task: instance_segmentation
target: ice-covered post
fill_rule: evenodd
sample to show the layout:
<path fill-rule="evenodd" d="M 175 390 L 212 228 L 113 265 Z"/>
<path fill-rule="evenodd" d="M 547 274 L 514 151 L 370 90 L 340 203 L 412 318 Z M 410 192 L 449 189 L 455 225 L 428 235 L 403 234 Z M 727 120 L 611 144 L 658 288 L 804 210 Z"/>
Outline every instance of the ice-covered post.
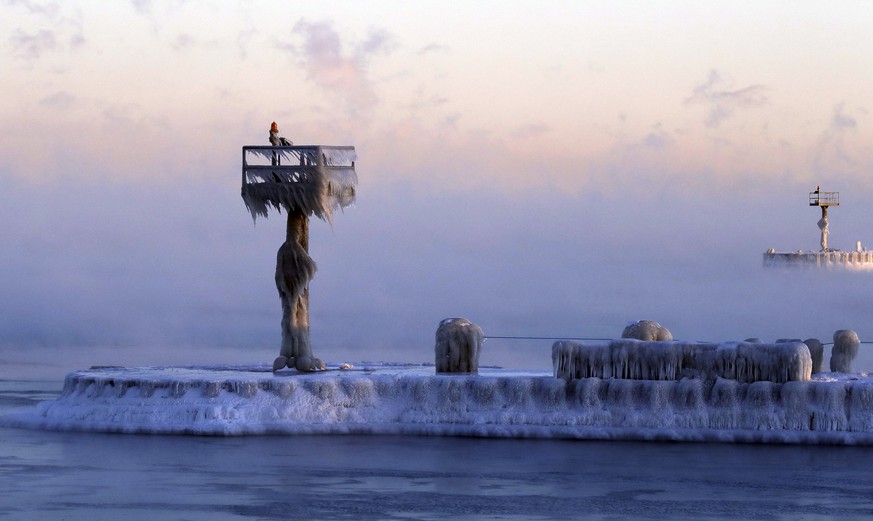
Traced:
<path fill-rule="evenodd" d="M 809 206 L 819 206 L 821 209 L 821 218 L 817 224 L 821 234 L 820 244 L 822 252 L 828 252 L 828 237 L 829 233 L 828 224 L 828 208 L 831 206 L 839 206 L 839 192 L 821 192 L 819 186 L 817 189 L 809 194 Z"/>
<path fill-rule="evenodd" d="M 274 371 L 287 367 L 294 367 L 305 372 L 325 369 L 322 360 L 313 357 L 310 340 L 309 315 L 309 297 L 308 284 L 315 274 L 318 267 L 308 254 L 309 229 L 307 216 L 299 211 L 288 212 L 286 235 L 286 240 L 278 251 L 275 279 L 283 310 L 282 326 L 282 339 L 279 357 L 274 362 Z"/>
<path fill-rule="evenodd" d="M 817 224 L 820 230 L 821 234 L 820 244 L 822 252 L 828 252 L 828 243 L 827 241 L 829 233 L 828 225 L 827 206 L 821 206 L 822 217 Z"/>
<path fill-rule="evenodd" d="M 440 322 L 435 337 L 435 364 L 437 373 L 477 373 L 480 352 L 484 339 L 484 334 L 481 328 L 477 325 L 464 318 L 449 318 Z"/>
<path fill-rule="evenodd" d="M 812 373 L 815 374 L 823 372 L 823 361 L 824 347 L 821 341 L 815 338 L 810 338 L 803 341 L 809 349 L 812 362 Z"/>
<path fill-rule="evenodd" d="M 834 343 L 830 363 L 830 368 L 831 372 L 851 373 L 852 369 L 852 363 L 858 352 L 860 341 L 856 332 L 852 330 L 837 330 L 834 334 L 833 339 Z"/>
<path fill-rule="evenodd" d="M 657 322 L 649 320 L 639 320 L 641 321 L 630 322 L 624 329 L 620 338 L 626 338 L 647 341 L 673 341 L 672 335 L 668 329 L 662 326 Z"/>
<path fill-rule="evenodd" d="M 797 338 L 781 338 L 776 340 L 776 344 L 792 342 L 797 342 L 805 344 L 809 352 L 812 364 L 811 374 L 815 374 L 823 372 L 823 356 L 824 348 L 822 343 L 817 338 L 811 338 L 804 340 Z"/>
<path fill-rule="evenodd" d="M 283 313 L 281 324 L 282 338 L 279 357 L 274 360 L 273 371 L 288 367 L 303 371 L 317 371 L 325 368 L 324 363 L 313 355 L 310 342 L 309 297 L 308 285 L 318 268 L 308 254 L 309 230 L 309 215 L 331 222 L 334 209 L 348 206 L 354 202 L 357 182 L 354 147 L 316 146 L 247 146 L 243 148 L 242 169 L 242 197 L 253 218 L 266 217 L 270 208 L 287 213 L 286 240 L 278 250 L 275 278 Z"/>

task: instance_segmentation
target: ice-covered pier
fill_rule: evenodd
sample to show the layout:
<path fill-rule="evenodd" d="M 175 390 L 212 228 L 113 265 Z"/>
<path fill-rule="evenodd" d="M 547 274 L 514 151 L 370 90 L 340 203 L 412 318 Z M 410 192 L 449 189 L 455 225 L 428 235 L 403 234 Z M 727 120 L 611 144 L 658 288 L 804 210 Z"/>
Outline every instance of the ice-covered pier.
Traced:
<path fill-rule="evenodd" d="M 863 249 L 859 240 L 856 244 L 855 251 L 839 251 L 828 246 L 829 228 L 828 208 L 840 206 L 840 192 L 823 192 L 818 186 L 815 191 L 809 193 L 808 203 L 810 207 L 818 207 L 821 211 L 821 217 L 817 224 L 820 231 L 820 251 L 808 251 L 778 252 L 773 248 L 768 249 L 763 255 L 763 266 L 768 267 L 816 267 L 820 268 L 831 267 L 866 268 L 873 268 L 873 252 L 869 252 Z"/>
<path fill-rule="evenodd" d="M 552 374 L 480 368 L 478 374 L 435 374 L 433 366 L 366 364 L 345 371 L 334 366 L 321 373 L 301 373 L 291 370 L 273 373 L 268 366 L 224 367 L 198 367 L 94 368 L 69 374 L 60 398 L 41 403 L 33 410 L 3 419 L 3 423 L 24 427 L 105 432 L 217 435 L 272 434 L 393 434 L 513 437 L 786 443 L 873 444 L 873 378 L 867 374 L 822 373 L 805 380 L 745 382 L 722 377 L 651 380 L 603 377 L 557 378 Z"/>
<path fill-rule="evenodd" d="M 820 252 L 816 251 L 777 252 L 772 249 L 763 254 L 763 262 L 765 267 L 815 267 L 819 268 L 836 267 L 873 269 L 873 252 L 867 251 L 853 251 L 849 252 L 837 251 Z"/>

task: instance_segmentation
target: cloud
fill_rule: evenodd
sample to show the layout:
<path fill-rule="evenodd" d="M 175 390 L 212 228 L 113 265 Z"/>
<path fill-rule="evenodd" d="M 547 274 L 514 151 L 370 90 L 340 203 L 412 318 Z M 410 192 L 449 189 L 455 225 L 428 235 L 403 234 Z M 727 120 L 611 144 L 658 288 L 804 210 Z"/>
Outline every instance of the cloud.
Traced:
<path fill-rule="evenodd" d="M 417 51 L 417 55 L 423 55 L 435 53 L 446 53 L 450 52 L 450 48 L 446 46 L 434 43 L 425 46 Z"/>
<path fill-rule="evenodd" d="M 392 36 L 388 31 L 381 29 L 375 29 L 370 32 L 367 39 L 359 47 L 360 52 L 364 54 L 389 54 L 398 47 Z"/>
<path fill-rule="evenodd" d="M 844 103 L 840 103 L 834 106 L 831 124 L 831 130 L 835 132 L 842 132 L 848 130 L 854 130 L 857 126 L 857 120 L 844 112 Z"/>
<path fill-rule="evenodd" d="M 644 138 L 640 144 L 646 148 L 658 150 L 666 148 L 674 143 L 674 139 L 661 127 L 658 123 Z"/>
<path fill-rule="evenodd" d="M 278 44 L 279 48 L 289 51 L 300 60 L 310 80 L 333 97 L 340 99 L 348 112 L 354 113 L 367 110 L 378 103 L 378 99 L 368 75 L 368 68 L 371 58 L 376 55 L 390 54 L 396 47 L 393 37 L 385 30 L 372 30 L 364 42 L 352 48 L 350 53 L 345 53 L 339 34 L 328 20 L 311 23 L 302 19 L 295 24 L 291 33 L 302 38 L 302 44 Z"/>
<path fill-rule="evenodd" d="M 2 3 L 12 6 L 21 5 L 30 13 L 36 15 L 42 15 L 54 19 L 58 14 L 60 8 L 58 2 L 35 2 L 27 0 L 8 0 Z"/>
<path fill-rule="evenodd" d="M 827 127 L 822 133 L 816 150 L 815 161 L 816 172 L 820 174 L 833 172 L 840 169 L 856 170 L 859 162 L 851 151 L 852 147 L 847 142 L 850 136 L 857 131 L 858 125 L 857 118 L 846 112 L 845 103 L 841 102 L 833 107 L 830 121 Z"/>
<path fill-rule="evenodd" d="M 253 27 L 248 27 L 244 29 L 242 29 L 238 32 L 236 41 L 239 50 L 239 54 L 242 59 L 246 59 L 248 55 L 248 49 L 253 39 L 257 32 Z"/>
<path fill-rule="evenodd" d="M 8 40 L 13 49 L 13 53 L 15 57 L 28 62 L 32 62 L 38 59 L 46 52 L 56 49 L 58 46 L 56 35 L 53 31 L 45 30 L 40 30 L 35 33 L 27 33 L 17 28 L 13 33 Z"/>
<path fill-rule="evenodd" d="M 23 6 L 31 16 L 28 22 L 31 31 L 26 31 L 19 28 L 12 32 L 7 40 L 12 50 L 12 55 L 16 58 L 31 64 L 47 53 L 66 48 L 75 49 L 82 47 L 86 41 L 83 31 L 83 24 L 81 20 L 81 14 L 75 10 L 72 15 L 62 14 L 60 5 L 54 2 L 44 3 L 36 3 L 24 0 L 20 1 L 14 0 L 0 3 L 12 6 Z"/>
<path fill-rule="evenodd" d="M 440 94 L 433 94 L 427 95 L 420 90 L 416 94 L 415 100 L 408 105 L 410 109 L 414 114 L 418 114 L 422 110 L 434 109 L 441 106 L 445 106 L 449 101 L 448 98 Z"/>
<path fill-rule="evenodd" d="M 192 47 L 196 44 L 195 40 L 191 35 L 187 34 L 178 34 L 174 40 L 171 44 L 172 49 L 178 52 L 183 51 Z"/>
<path fill-rule="evenodd" d="M 138 14 L 144 15 L 150 13 L 152 4 L 151 0 L 131 0 L 131 3 Z"/>
<path fill-rule="evenodd" d="M 170 43 L 170 47 L 176 52 L 185 52 L 197 48 L 214 48 L 220 45 L 218 41 L 213 39 L 205 39 L 199 38 L 188 33 L 179 33 Z"/>
<path fill-rule="evenodd" d="M 73 95 L 66 91 L 59 91 L 40 99 L 39 104 L 46 107 L 57 110 L 67 110 L 73 107 L 78 103 L 78 99 Z"/>
<path fill-rule="evenodd" d="M 754 85 L 732 90 L 729 85 L 716 70 L 711 70 L 706 80 L 694 88 L 691 95 L 685 101 L 685 105 L 696 104 L 702 104 L 707 106 L 709 110 L 705 121 L 706 127 L 716 128 L 725 120 L 733 115 L 738 109 L 758 107 L 766 105 L 769 101 L 766 95 L 767 89 L 761 85 Z"/>
<path fill-rule="evenodd" d="M 512 137 L 520 139 L 530 139 L 542 136 L 551 132 L 552 128 L 550 126 L 542 124 L 528 124 L 517 128 L 511 132 Z"/>

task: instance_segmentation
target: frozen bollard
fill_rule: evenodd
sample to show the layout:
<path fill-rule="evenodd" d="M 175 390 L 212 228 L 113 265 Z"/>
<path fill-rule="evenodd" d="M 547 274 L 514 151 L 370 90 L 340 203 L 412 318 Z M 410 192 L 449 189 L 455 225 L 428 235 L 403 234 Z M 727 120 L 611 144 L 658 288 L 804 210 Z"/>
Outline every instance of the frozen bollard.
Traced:
<path fill-rule="evenodd" d="M 649 320 L 642 320 L 629 323 L 624 329 L 621 338 L 627 338 L 648 341 L 672 341 L 673 337 L 669 330 L 663 327 L 657 322 Z"/>
<path fill-rule="evenodd" d="M 435 355 L 436 373 L 477 373 L 479 356 L 484 338 L 484 334 L 481 328 L 477 325 L 464 318 L 451 318 L 441 321 L 436 332 Z"/>
<path fill-rule="evenodd" d="M 806 345 L 809 351 L 812 363 L 812 367 L 811 374 L 823 373 L 823 360 L 824 348 L 822 343 L 818 339 L 812 338 L 804 340 L 797 338 L 781 338 L 776 340 L 776 344 L 783 343 L 802 343 Z"/>
<path fill-rule="evenodd" d="M 803 341 L 809 349 L 812 361 L 812 374 L 823 373 L 823 364 L 824 346 L 817 338 L 810 338 Z"/>
<path fill-rule="evenodd" d="M 860 345 L 860 341 L 857 333 L 852 330 L 837 330 L 834 334 L 833 339 L 834 343 L 830 363 L 830 368 L 831 372 L 851 373 L 852 362 L 856 356 Z"/>

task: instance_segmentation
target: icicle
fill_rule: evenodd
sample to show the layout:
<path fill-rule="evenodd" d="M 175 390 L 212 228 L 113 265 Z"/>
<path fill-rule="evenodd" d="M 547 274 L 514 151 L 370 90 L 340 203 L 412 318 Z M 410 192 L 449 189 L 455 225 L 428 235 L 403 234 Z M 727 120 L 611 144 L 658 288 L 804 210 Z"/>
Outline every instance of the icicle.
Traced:
<path fill-rule="evenodd" d="M 775 344 L 758 344 L 730 342 L 721 344 L 678 342 L 649 342 L 630 339 L 620 339 L 608 343 L 586 344 L 569 341 L 559 341 L 554 344 L 552 356 L 555 376 L 566 380 L 594 377 L 645 380 L 678 380 L 684 377 L 711 379 L 718 377 L 734 379 L 742 382 L 767 381 L 780 382 L 810 380 L 812 364 L 809 350 L 805 344 L 798 342 Z"/>
<path fill-rule="evenodd" d="M 873 445 L 873 377 L 862 374 L 851 376 L 830 375 L 816 380 L 779 383 L 768 381 L 745 383 L 734 379 L 686 377 L 670 380 L 589 377 L 567 381 L 542 374 L 484 369 L 477 375 L 434 375 L 431 368 L 369 368 L 365 370 L 311 374 L 275 379 L 266 365 L 239 371 L 196 368 L 156 368 L 88 370 L 70 374 L 59 398 L 39 403 L 33 410 L 0 419 L 0 424 L 68 430 L 229 435 L 279 433 L 357 433 L 672 440 L 845 444 Z M 699 344 L 671 342 L 682 346 L 672 350 L 690 357 L 682 369 L 693 375 L 699 360 L 724 361 L 729 352 L 739 353 L 752 343 Z M 624 341 L 617 344 L 627 365 L 615 365 L 615 373 L 645 374 L 645 364 L 637 364 L 665 350 L 655 342 Z M 552 350 L 559 367 L 577 361 L 572 343 L 563 342 Z M 737 356 L 749 374 L 762 376 L 773 369 L 752 358 Z M 786 343 L 770 353 L 770 359 L 783 351 L 806 352 L 800 343 Z M 612 358 L 593 356 L 589 358 L 592 369 L 611 364 Z M 589 354 L 609 352 L 609 343 L 598 344 Z M 652 350 L 646 355 L 634 345 Z"/>
<path fill-rule="evenodd" d="M 358 181 L 354 166 L 357 157 L 353 147 L 308 146 L 288 148 L 278 147 L 244 147 L 243 181 L 241 195 L 254 220 L 260 217 L 266 218 L 270 207 L 280 212 L 283 208 L 287 213 L 298 211 L 331 222 L 335 209 L 348 207 L 354 203 Z M 270 162 L 274 160 L 273 154 L 279 154 L 279 164 L 251 164 L 248 160 L 250 154 Z"/>

